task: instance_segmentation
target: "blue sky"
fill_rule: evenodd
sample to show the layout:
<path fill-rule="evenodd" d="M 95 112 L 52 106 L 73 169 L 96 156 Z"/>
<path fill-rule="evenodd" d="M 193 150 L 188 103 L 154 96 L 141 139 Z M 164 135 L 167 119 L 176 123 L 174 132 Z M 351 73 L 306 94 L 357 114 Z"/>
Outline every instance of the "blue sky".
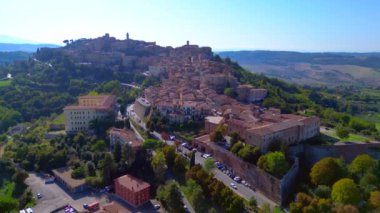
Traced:
<path fill-rule="evenodd" d="M 102 36 L 107 32 L 118 38 L 124 38 L 127 31 L 131 38 L 152 41 L 164 46 L 178 46 L 183 44 L 188 40 L 193 43 L 203 46 L 210 46 L 216 50 L 266 49 L 271 50 L 324 51 L 380 51 L 380 1 L 372 0 L 204 0 L 140 0 L 136 1 L 120 0 L 22 0 L 1 0 L 0 7 L 0 34 L 13 36 L 39 42 L 60 43 L 65 39 L 89 38 Z"/>

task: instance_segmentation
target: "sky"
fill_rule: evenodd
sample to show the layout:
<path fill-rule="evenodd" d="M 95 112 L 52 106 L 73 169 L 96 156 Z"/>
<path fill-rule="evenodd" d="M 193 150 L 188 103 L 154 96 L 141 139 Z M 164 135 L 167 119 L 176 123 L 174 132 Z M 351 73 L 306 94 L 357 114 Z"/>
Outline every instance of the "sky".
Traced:
<path fill-rule="evenodd" d="M 151 41 L 156 41 L 159 46 L 179 46 L 185 44 L 188 39 L 190 43 L 202 46 L 211 46 L 215 51 L 226 50 L 285 50 L 311 52 L 338 52 L 342 51 L 357 52 L 380 52 L 380 1 L 376 0 L 149 0 L 51 0 L 0 0 L 0 35 L 12 36 L 38 42 L 60 44 L 66 39 L 92 38 L 99 37 L 106 33 L 123 40 L 127 31 L 132 39 Z"/>

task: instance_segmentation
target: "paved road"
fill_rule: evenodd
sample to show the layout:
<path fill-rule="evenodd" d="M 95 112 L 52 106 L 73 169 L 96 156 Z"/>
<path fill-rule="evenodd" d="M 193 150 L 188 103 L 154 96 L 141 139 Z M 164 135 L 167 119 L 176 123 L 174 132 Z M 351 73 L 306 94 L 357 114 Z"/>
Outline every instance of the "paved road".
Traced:
<path fill-rule="evenodd" d="M 225 174 L 221 171 L 216 168 L 212 170 L 213 173 L 215 178 L 223 182 L 226 186 L 230 187 L 230 183 L 234 182 L 237 186 L 237 190 L 234 189 L 232 190 L 240 196 L 248 200 L 252 197 L 255 197 L 259 206 L 263 204 L 264 203 L 268 203 L 271 207 L 277 206 L 279 205 L 262 194 L 258 191 L 254 191 L 251 189 L 241 184 L 239 184 L 232 180 L 229 176 Z M 197 163 L 203 165 L 205 160 L 201 155 L 203 154 L 199 152 L 196 152 L 195 159 L 195 163 Z M 186 154 L 186 149 L 182 149 Z"/>

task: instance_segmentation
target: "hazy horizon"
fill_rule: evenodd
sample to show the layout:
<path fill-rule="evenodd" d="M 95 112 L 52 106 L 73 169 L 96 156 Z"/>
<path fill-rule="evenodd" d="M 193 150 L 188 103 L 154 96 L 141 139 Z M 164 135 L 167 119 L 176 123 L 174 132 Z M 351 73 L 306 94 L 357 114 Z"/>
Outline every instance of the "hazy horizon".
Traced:
<path fill-rule="evenodd" d="M 162 0 L 152 1 L 123 1 L 119 0 L 107 1 L 57 1 L 37 0 L 32 2 L 16 0 L 3 3 L 0 9 L 0 24 L 3 28 L 0 34 L 42 43 L 61 44 L 66 39 L 92 38 L 101 36 L 107 33 L 119 39 L 123 39 L 128 31 L 132 39 L 155 41 L 162 46 L 179 46 L 185 44 L 187 40 L 194 44 L 212 47 L 215 51 L 226 50 L 262 50 L 316 52 L 380 52 L 380 31 L 375 20 L 380 20 L 380 2 L 373 0 L 369 0 L 364 3 L 358 1 L 350 0 L 322 1 L 303 1 L 299 0 L 283 1 L 252 1 L 248 0 L 230 1 L 203 1 L 199 0 L 189 1 Z"/>

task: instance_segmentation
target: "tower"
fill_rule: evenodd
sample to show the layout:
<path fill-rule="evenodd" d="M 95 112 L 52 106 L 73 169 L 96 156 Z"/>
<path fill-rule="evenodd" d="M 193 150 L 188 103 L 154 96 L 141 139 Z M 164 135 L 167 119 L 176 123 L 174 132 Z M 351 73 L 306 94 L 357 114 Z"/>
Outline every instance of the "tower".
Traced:
<path fill-rule="evenodd" d="M 129 40 L 129 33 L 127 33 L 126 36 L 126 40 Z"/>
<path fill-rule="evenodd" d="M 186 45 L 189 46 L 189 41 L 187 39 Z"/>

